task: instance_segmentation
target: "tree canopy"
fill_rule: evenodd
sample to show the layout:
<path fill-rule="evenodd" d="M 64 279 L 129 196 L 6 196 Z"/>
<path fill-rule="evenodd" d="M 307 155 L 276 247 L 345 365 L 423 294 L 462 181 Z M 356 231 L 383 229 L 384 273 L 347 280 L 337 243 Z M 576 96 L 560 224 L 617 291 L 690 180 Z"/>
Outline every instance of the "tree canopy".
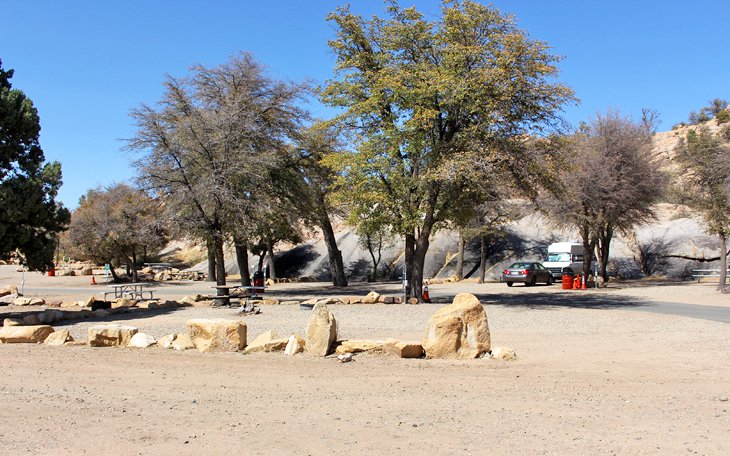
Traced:
<path fill-rule="evenodd" d="M 3 70 L 0 60 L 0 258 L 6 258 L 18 252 L 26 266 L 33 270 L 44 270 L 52 265 L 58 232 L 64 230 L 69 220 L 69 213 L 56 198 L 62 182 L 61 166 L 57 161 L 47 163 L 39 142 L 40 126 L 39 116 L 32 102 L 22 91 L 12 88 L 10 81 L 14 70 Z"/>
<path fill-rule="evenodd" d="M 581 236 L 586 252 L 583 273 L 588 274 L 595 247 L 599 250 L 598 260 L 603 278 L 607 279 L 607 264 L 611 241 L 616 231 L 627 231 L 653 217 L 652 205 L 662 195 L 666 179 L 651 156 L 653 125 L 644 121 L 636 122 L 614 110 L 604 114 L 600 114 L 588 124 L 584 124 L 573 137 L 569 153 L 572 158 L 561 176 L 562 188 L 556 199 L 552 194 L 546 201 L 546 205 L 553 218 L 563 225 L 576 228 Z"/>
<path fill-rule="evenodd" d="M 136 281 L 137 260 L 143 256 L 153 254 L 167 242 L 166 228 L 159 216 L 161 205 L 144 192 L 133 188 L 125 184 L 116 184 L 103 189 L 91 189 L 81 199 L 78 208 L 73 212 L 68 234 L 68 242 L 71 250 L 70 254 L 77 259 L 94 261 L 98 263 L 110 263 L 114 259 L 120 258 L 128 263 L 134 281 Z"/>
<path fill-rule="evenodd" d="M 443 1 L 439 18 L 431 21 L 414 8 L 402 8 L 394 2 L 389 4 L 386 18 L 362 19 L 344 6 L 328 16 L 336 28 L 336 38 L 329 43 L 336 56 L 336 78 L 328 82 L 321 95 L 327 104 L 346 109 L 336 121 L 354 130 L 358 137 L 354 152 L 342 154 L 338 161 L 350 200 L 355 201 L 354 207 L 379 207 L 387 216 L 394 232 L 404 235 L 407 273 L 411 295 L 420 298 L 424 262 L 430 236 L 441 223 L 451 219 L 461 206 L 454 202 L 475 183 L 512 186 L 524 194 L 534 194 L 539 180 L 542 156 L 524 144 L 527 135 L 543 135 L 561 125 L 559 114 L 562 107 L 573 100 L 572 90 L 555 80 L 559 58 L 550 53 L 547 44 L 531 39 L 515 25 L 514 19 L 493 8 L 471 1 Z"/>

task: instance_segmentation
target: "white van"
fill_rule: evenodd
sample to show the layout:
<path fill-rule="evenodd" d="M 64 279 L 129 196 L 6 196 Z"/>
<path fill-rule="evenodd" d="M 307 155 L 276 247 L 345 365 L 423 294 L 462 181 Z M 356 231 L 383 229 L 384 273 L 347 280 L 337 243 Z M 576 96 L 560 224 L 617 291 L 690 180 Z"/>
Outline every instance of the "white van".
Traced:
<path fill-rule="evenodd" d="M 551 273 L 554 279 L 561 279 L 563 274 L 564 268 L 570 268 L 574 274 L 582 273 L 585 249 L 581 243 L 565 242 L 559 242 L 548 245 L 548 254 L 546 258 L 542 263 Z"/>

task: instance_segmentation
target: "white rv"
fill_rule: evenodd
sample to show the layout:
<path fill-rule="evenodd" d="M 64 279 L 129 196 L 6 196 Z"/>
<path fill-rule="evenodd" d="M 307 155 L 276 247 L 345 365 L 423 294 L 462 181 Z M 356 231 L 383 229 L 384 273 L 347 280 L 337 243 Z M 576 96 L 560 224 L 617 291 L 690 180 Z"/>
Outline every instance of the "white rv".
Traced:
<path fill-rule="evenodd" d="M 560 279 L 565 268 L 570 268 L 574 274 L 582 273 L 585 249 L 581 243 L 565 242 L 559 242 L 548 245 L 548 254 L 546 258 L 542 263 L 551 273 L 554 279 Z"/>

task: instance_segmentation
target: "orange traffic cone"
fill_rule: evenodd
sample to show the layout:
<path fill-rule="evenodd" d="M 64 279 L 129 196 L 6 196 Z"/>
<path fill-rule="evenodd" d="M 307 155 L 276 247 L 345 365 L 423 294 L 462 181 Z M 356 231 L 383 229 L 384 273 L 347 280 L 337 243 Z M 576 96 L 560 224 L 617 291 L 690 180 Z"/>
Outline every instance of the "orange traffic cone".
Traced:
<path fill-rule="evenodd" d="M 573 289 L 580 289 L 580 276 L 576 276 L 574 279 L 573 284 Z"/>
<path fill-rule="evenodd" d="M 587 289 L 587 285 L 586 283 L 587 281 L 585 276 L 582 276 L 581 282 L 582 282 L 581 288 L 582 290 L 586 290 Z"/>
<path fill-rule="evenodd" d="M 92 274 L 90 285 L 96 285 L 96 283 L 94 275 Z"/>
<path fill-rule="evenodd" d="M 426 303 L 430 303 L 430 299 L 429 295 L 428 286 L 427 284 L 424 284 L 422 297 L 424 302 Z"/>

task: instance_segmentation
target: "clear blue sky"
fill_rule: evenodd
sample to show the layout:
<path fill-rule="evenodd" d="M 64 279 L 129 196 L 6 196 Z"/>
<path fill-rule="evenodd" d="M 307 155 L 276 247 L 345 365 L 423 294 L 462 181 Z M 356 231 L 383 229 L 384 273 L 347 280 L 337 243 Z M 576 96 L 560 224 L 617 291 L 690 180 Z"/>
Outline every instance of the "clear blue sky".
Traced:
<path fill-rule="evenodd" d="M 123 140 L 134 133 L 128 112 L 142 102 L 155 103 L 161 96 L 163 75 L 182 76 L 193 62 L 211 66 L 222 63 L 239 50 L 251 51 L 277 78 L 323 81 L 330 77 L 334 60 L 326 41 L 333 36 L 333 28 L 323 17 L 343 2 L 319 0 L 217 1 L 162 0 L 130 0 L 111 2 L 0 0 L 0 58 L 5 69 L 15 68 L 14 85 L 33 99 L 42 120 L 41 143 L 48 159 L 61 161 L 65 180 L 59 198 L 72 209 L 88 188 L 132 179 L 130 163 L 135 155 L 121 151 Z M 730 4 L 727 0 L 677 1 L 670 0 L 612 1 L 572 0 L 498 0 L 493 4 L 504 12 L 516 14 L 519 25 L 535 38 L 547 41 L 556 53 L 565 56 L 560 79 L 575 90 L 582 103 L 565 111 L 565 119 L 574 124 L 610 107 L 638 117 L 641 107 L 652 107 L 661 113 L 664 131 L 716 97 L 730 99 L 730 64 L 728 46 L 730 23 Z M 353 1 L 353 10 L 368 15 L 383 12 L 383 1 Z M 416 4 L 425 13 L 438 14 L 438 0 L 403 0 L 402 5 Z M 322 116 L 326 111 L 313 106 L 314 113 Z"/>

